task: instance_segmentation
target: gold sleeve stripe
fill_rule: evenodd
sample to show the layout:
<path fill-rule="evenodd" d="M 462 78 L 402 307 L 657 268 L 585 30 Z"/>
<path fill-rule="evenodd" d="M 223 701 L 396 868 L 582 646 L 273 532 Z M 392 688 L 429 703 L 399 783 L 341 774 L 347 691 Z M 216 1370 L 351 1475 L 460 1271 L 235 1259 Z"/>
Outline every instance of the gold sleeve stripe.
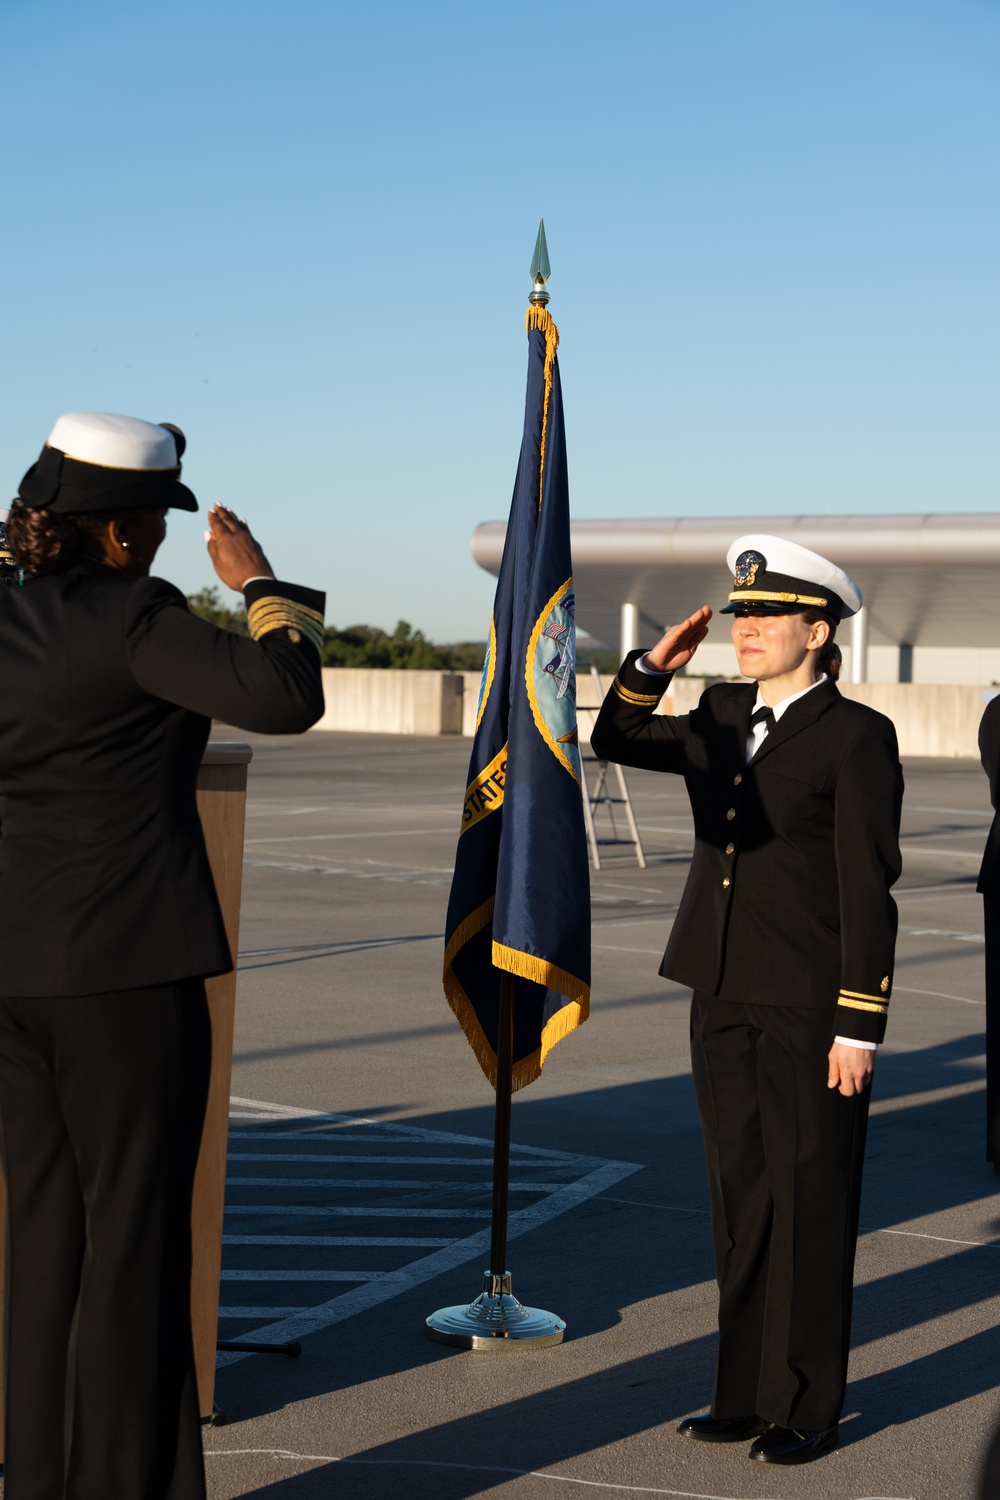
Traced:
<path fill-rule="evenodd" d="M 856 992 L 841 990 L 839 995 L 861 1000 L 865 1000 L 877 1002 L 886 1006 L 889 1002 L 889 997 L 884 994 L 871 994 L 863 992 Z"/>
<path fill-rule="evenodd" d="M 818 607 L 824 607 L 828 605 L 828 599 L 824 597 L 808 596 L 789 592 L 769 591 L 739 590 L 729 594 L 729 603 L 745 600 L 767 602 L 796 603 Z"/>
<path fill-rule="evenodd" d="M 265 596 L 256 600 L 250 607 L 249 612 L 258 611 L 268 607 L 277 607 L 294 610 L 298 614 L 322 627 L 324 623 L 323 614 L 305 605 L 281 596 Z"/>
<path fill-rule="evenodd" d="M 847 998 L 842 994 L 839 998 L 838 1004 L 846 1008 L 857 1009 L 884 1015 L 888 1012 L 886 1003 L 879 1004 Z"/>
<path fill-rule="evenodd" d="M 643 706 L 655 706 L 661 701 L 662 693 L 647 695 L 634 693 L 623 686 L 617 676 L 612 685 L 615 692 L 625 702 Z"/>
<path fill-rule="evenodd" d="M 248 621 L 251 637 L 255 640 L 276 629 L 288 629 L 291 640 L 296 643 L 304 636 L 321 652 L 323 644 L 323 617 L 316 611 L 279 596 L 267 596 L 254 602 L 248 609 Z"/>

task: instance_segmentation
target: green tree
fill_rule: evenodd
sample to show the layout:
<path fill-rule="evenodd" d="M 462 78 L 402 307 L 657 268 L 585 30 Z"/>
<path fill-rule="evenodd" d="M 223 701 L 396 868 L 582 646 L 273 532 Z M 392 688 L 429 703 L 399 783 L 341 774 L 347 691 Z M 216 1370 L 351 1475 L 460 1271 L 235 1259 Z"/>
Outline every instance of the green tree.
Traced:
<path fill-rule="evenodd" d="M 223 629 L 245 636 L 250 635 L 244 608 L 231 609 L 225 605 L 216 586 L 204 588 L 198 592 L 187 596 L 187 601 L 192 613 Z"/>
<path fill-rule="evenodd" d="M 427 640 L 423 632 L 400 619 L 391 634 L 380 628 L 365 624 L 352 625 L 344 629 L 326 627 L 323 657 L 324 666 L 460 671 L 465 670 L 480 671 L 484 662 L 485 644 L 468 642 L 439 646 Z M 242 608 L 229 608 L 223 600 L 218 589 L 212 585 L 186 597 L 192 612 L 221 628 L 246 636 L 249 632 L 245 612 Z"/>
<path fill-rule="evenodd" d="M 323 658 L 324 666 L 446 670 L 452 669 L 449 648 L 436 646 L 428 641 L 421 630 L 414 630 L 408 621 L 399 620 L 391 635 L 380 628 L 367 625 L 352 625 L 343 630 L 327 627 Z"/>

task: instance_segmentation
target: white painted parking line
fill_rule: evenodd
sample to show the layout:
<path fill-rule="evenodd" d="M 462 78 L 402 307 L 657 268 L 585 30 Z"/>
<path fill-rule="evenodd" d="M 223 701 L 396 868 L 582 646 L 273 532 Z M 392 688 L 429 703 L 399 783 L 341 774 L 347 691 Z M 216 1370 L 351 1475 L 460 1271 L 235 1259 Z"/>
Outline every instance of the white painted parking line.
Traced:
<path fill-rule="evenodd" d="M 370 1236 L 262 1235 L 245 1235 L 225 1234 L 223 1238 L 223 1246 L 284 1246 L 334 1248 L 368 1247 L 373 1248 L 436 1248 L 451 1243 L 451 1237 Z"/>
<path fill-rule="evenodd" d="M 901 926 L 899 930 L 900 934 L 909 937 L 920 937 L 943 938 L 955 941 L 983 944 L 985 940 L 982 932 L 970 932 L 959 930 Z"/>
<path fill-rule="evenodd" d="M 480 1176 L 464 1183 L 449 1172 L 440 1179 L 372 1175 L 344 1176 L 344 1166 L 469 1166 L 479 1171 L 491 1157 L 489 1140 L 399 1124 L 388 1127 L 341 1114 L 326 1114 L 243 1099 L 232 1100 L 234 1118 L 273 1123 L 278 1129 L 233 1129 L 231 1167 L 248 1160 L 276 1159 L 288 1164 L 328 1162 L 329 1176 L 255 1178 L 230 1173 L 227 1189 L 253 1193 L 278 1188 L 322 1197 L 322 1201 L 282 1204 L 255 1201 L 226 1204 L 226 1219 L 257 1219 L 261 1233 L 225 1234 L 223 1283 L 313 1285 L 353 1282 L 353 1286 L 310 1307 L 251 1309 L 243 1304 L 222 1314 L 258 1325 L 240 1335 L 267 1342 L 286 1342 L 346 1320 L 473 1260 L 482 1265 L 490 1244 L 490 1206 L 447 1203 L 458 1192 L 477 1199 L 489 1193 L 493 1184 Z M 521 1173 L 541 1169 L 550 1175 L 536 1182 L 523 1175 L 510 1184 L 514 1192 L 531 1194 L 535 1201 L 508 1214 L 508 1240 L 513 1240 L 575 1208 L 640 1170 L 640 1165 L 514 1145 L 511 1150 L 511 1167 Z M 415 1239 L 408 1236 L 271 1234 L 282 1221 L 347 1219 L 367 1221 L 430 1219 L 447 1232 L 442 1237 Z M 314 1252 L 333 1252 L 349 1245 L 380 1250 L 383 1264 L 348 1269 L 335 1263 L 317 1266 Z M 303 1152 L 241 1153 L 238 1148 L 247 1139 L 302 1143 Z M 343 1155 L 336 1148 L 346 1139 L 376 1147 L 370 1154 Z M 420 1155 L 394 1155 L 383 1150 L 388 1142 L 417 1148 Z M 367 1203 L 331 1203 L 326 1194 L 368 1196 Z M 220 1367 L 249 1357 L 239 1350 L 218 1354 Z M 271 1247 L 285 1247 L 288 1265 L 276 1263 L 285 1256 L 253 1254 Z M 415 1260 L 383 1253 L 388 1249 L 423 1251 Z M 480 1154 L 456 1156 L 456 1147 L 475 1147 Z M 459 1226 L 470 1220 L 483 1227 L 464 1234 Z M 317 1143 L 334 1149 L 316 1153 Z M 243 1257 L 243 1264 L 232 1264 L 233 1255 Z"/>
<path fill-rule="evenodd" d="M 270 1307 L 264 1306 L 259 1307 L 247 1306 L 220 1306 L 218 1310 L 218 1318 L 246 1320 L 277 1319 L 294 1315 L 303 1310 L 301 1306 Z"/>
<path fill-rule="evenodd" d="M 894 989 L 897 993 L 912 994 L 935 998 L 941 998 L 971 1005 L 985 1006 L 985 999 L 965 997 L 943 992 L 933 992 L 895 984 Z"/>
<path fill-rule="evenodd" d="M 311 864 L 288 860 L 266 860 L 249 858 L 244 860 L 245 865 L 257 868 L 285 870 L 298 873 L 307 873 L 328 876 L 342 876 L 367 880 L 375 879 L 402 883 L 411 882 L 421 884 L 442 885 L 451 881 L 451 870 L 443 870 L 432 877 L 425 878 L 425 871 L 409 866 L 400 865 L 393 868 L 394 873 L 387 869 L 378 870 L 356 866 Z"/>
<path fill-rule="evenodd" d="M 334 1282 L 341 1281 L 360 1282 L 376 1279 L 382 1272 L 366 1270 L 347 1270 L 331 1271 L 326 1269 L 315 1270 L 278 1268 L 276 1269 L 242 1270 L 223 1270 L 221 1277 L 222 1282 L 280 1281 L 285 1282 Z"/>
<path fill-rule="evenodd" d="M 230 1133 L 231 1140 L 304 1140 L 312 1142 L 320 1138 L 325 1142 L 338 1143 L 345 1141 L 404 1141 L 423 1144 L 438 1143 L 455 1147 L 462 1145 L 492 1148 L 492 1143 L 483 1138 L 407 1125 L 385 1125 L 362 1116 L 350 1116 L 338 1113 L 290 1109 L 284 1106 L 264 1105 L 246 1099 L 232 1098 L 230 1117 L 283 1120 L 303 1120 L 302 1128 L 292 1131 L 252 1131 L 242 1128 Z M 596 1163 L 604 1160 L 547 1148 L 511 1143 L 512 1160 L 531 1158 L 579 1163 L 590 1161 Z M 345 1127 L 330 1131 L 330 1125 Z M 319 1138 L 317 1132 L 325 1132 Z"/>
<path fill-rule="evenodd" d="M 260 1205 L 227 1205 L 225 1210 L 226 1216 L 250 1215 L 271 1218 L 277 1217 L 362 1218 L 453 1219 L 489 1217 L 490 1208 L 430 1208 L 317 1206 L 272 1204 Z"/>
<path fill-rule="evenodd" d="M 206 1457 L 265 1456 L 309 1463 L 354 1465 L 374 1468 L 454 1471 L 487 1475 L 530 1478 L 570 1486 L 577 1486 L 595 1491 L 672 1497 L 676 1500 L 737 1500 L 737 1497 L 704 1492 L 682 1491 L 670 1488 L 585 1479 L 546 1470 L 526 1470 L 498 1464 L 476 1464 L 447 1460 L 392 1458 L 372 1458 L 359 1455 L 347 1456 L 298 1453 L 290 1450 L 260 1448 L 248 1449 L 206 1449 Z M 915 1497 L 859 1496 L 856 1500 L 915 1500 Z M 845 1491 L 841 1491 L 843 1500 L 852 1500 Z"/>
<path fill-rule="evenodd" d="M 300 1189 L 305 1187 L 341 1190 L 414 1191 L 421 1190 L 479 1192 L 491 1192 L 493 1179 L 474 1181 L 455 1181 L 427 1179 L 308 1177 L 257 1177 L 233 1175 L 228 1178 L 229 1186 Z M 529 1183 L 511 1181 L 508 1189 L 512 1192 L 554 1192 L 564 1183 L 540 1182 Z"/>
<path fill-rule="evenodd" d="M 246 840 L 245 845 L 274 844 L 309 841 L 331 841 L 435 835 L 447 831 L 439 828 L 433 829 L 395 829 L 375 832 L 365 830 L 350 832 L 326 833 L 307 835 L 286 834 L 281 836 L 254 837 Z"/>
<path fill-rule="evenodd" d="M 472 1157 L 466 1156 L 445 1157 L 423 1156 L 359 1155 L 346 1155 L 334 1152 L 316 1153 L 287 1154 L 229 1151 L 229 1163 L 236 1161 L 266 1161 L 290 1163 L 302 1161 L 323 1161 L 341 1164 L 365 1164 L 434 1165 L 491 1166 L 492 1157 L 487 1156 Z"/>

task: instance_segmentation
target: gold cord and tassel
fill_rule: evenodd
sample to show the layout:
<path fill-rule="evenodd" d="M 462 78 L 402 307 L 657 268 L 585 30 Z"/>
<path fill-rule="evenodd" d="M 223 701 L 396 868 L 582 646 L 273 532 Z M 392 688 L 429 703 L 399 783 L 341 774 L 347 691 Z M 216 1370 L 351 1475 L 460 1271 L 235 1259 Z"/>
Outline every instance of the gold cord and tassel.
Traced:
<path fill-rule="evenodd" d="M 542 503 L 547 433 L 553 368 L 559 341 L 558 329 L 547 309 L 538 305 L 530 305 L 526 311 L 525 324 L 527 332 L 537 330 L 544 334 L 546 346 L 543 372 L 544 384 L 544 394 L 543 417 L 540 450 L 538 510 L 541 511 Z"/>

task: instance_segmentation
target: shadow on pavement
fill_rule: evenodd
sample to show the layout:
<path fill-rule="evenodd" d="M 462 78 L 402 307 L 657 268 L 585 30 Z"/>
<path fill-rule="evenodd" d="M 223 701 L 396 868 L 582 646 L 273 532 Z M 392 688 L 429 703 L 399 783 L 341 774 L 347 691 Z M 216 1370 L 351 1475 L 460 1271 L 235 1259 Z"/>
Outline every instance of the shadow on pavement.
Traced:
<path fill-rule="evenodd" d="M 621 1310 L 712 1281 L 712 1265 L 703 1162 L 690 1078 L 687 1074 L 567 1096 L 514 1099 L 514 1136 L 518 1143 L 583 1152 L 599 1141 L 607 1157 L 643 1163 L 647 1169 L 511 1244 L 515 1291 L 525 1300 L 565 1316 L 573 1339 L 597 1335 L 621 1322 Z M 880 1100 L 915 1100 L 872 1117 L 862 1221 L 863 1231 L 924 1218 L 993 1193 L 995 1180 L 980 1156 L 983 1098 L 980 1091 L 920 1102 L 919 1096 L 981 1075 L 983 1038 L 977 1034 L 917 1052 L 885 1053 L 879 1060 L 876 1088 Z M 306 1340 L 301 1361 L 249 1360 L 222 1371 L 220 1402 L 234 1420 L 462 1355 L 423 1339 L 423 1318 L 436 1307 L 477 1295 L 482 1265 L 472 1262 Z M 509 1413 L 529 1447 L 518 1447 L 518 1469 L 550 1464 L 696 1409 L 711 1390 L 715 1336 L 707 1331 L 703 1339 L 513 1404 Z M 989 1300 L 1000 1274 L 1000 1248 L 939 1245 L 941 1254 L 861 1286 L 856 1293 L 854 1343 L 857 1348 Z M 855 1435 L 918 1417 L 993 1387 L 1000 1364 L 1000 1334 L 991 1330 L 903 1365 L 890 1377 L 851 1386 L 848 1400 L 863 1413 Z M 495 1429 L 496 1413 L 486 1412 L 405 1440 L 407 1453 L 420 1457 L 427 1442 L 441 1455 L 455 1442 L 472 1457 Z M 489 1139 L 493 1111 L 487 1106 L 421 1117 L 407 1124 Z M 585 1401 L 587 1419 L 567 1426 L 587 1439 L 584 1451 L 560 1439 L 560 1414 Z M 574 1137 L 581 1116 L 589 1122 L 587 1146 Z M 391 1444 L 376 1451 L 385 1458 L 399 1450 Z"/>

